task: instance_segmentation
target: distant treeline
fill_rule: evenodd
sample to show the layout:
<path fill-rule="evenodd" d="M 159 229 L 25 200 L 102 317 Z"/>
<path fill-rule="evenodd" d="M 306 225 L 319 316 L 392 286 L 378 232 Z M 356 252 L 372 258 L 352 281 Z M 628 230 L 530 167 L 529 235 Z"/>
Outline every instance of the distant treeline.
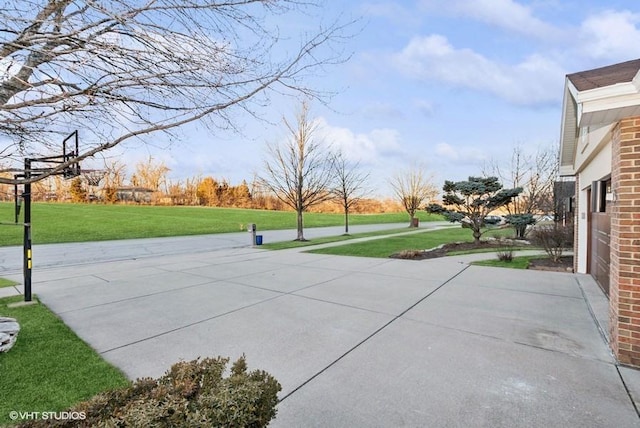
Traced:
<path fill-rule="evenodd" d="M 135 172 L 127 179 L 124 172 L 125 168 L 116 164 L 113 168 L 98 171 L 94 170 L 85 171 L 82 175 L 70 180 L 66 180 L 59 176 L 52 176 L 32 184 L 32 201 L 88 203 L 172 205 L 230 207 L 275 210 L 286 210 L 290 209 L 274 195 L 267 192 L 256 182 L 243 181 L 235 186 L 226 180 L 212 177 L 195 177 L 179 181 L 172 181 L 165 178 L 169 170 L 162 164 L 153 163 L 151 159 L 146 163 L 137 165 Z M 403 211 L 402 207 L 392 199 L 381 200 L 369 198 L 360 201 L 349 210 L 353 213 L 381 213 Z M 312 212 L 340 213 L 344 210 L 338 202 L 329 201 L 312 208 Z M 14 187 L 10 185 L 0 185 L 0 200 L 9 201 L 14 200 Z"/>

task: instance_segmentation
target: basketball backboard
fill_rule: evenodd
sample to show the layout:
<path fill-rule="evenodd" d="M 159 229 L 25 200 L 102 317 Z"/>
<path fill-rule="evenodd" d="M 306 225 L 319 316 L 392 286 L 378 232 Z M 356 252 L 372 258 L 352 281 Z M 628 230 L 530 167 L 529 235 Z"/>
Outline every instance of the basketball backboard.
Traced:
<path fill-rule="evenodd" d="M 75 158 L 79 155 L 79 144 L 78 131 L 76 130 L 73 132 L 63 140 L 63 154 L 62 161 L 67 162 Z M 62 174 L 64 178 L 73 178 L 79 176 L 81 173 L 80 166 L 79 162 L 75 162 L 68 166 L 63 170 Z"/>

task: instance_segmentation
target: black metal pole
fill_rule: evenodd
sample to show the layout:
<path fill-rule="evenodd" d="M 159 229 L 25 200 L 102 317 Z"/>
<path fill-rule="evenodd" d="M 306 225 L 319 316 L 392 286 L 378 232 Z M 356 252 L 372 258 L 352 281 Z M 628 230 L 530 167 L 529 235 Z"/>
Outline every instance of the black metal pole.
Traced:
<path fill-rule="evenodd" d="M 19 209 L 20 205 L 19 202 L 18 189 L 18 185 L 14 183 L 14 206 L 15 218 L 15 222 L 17 225 L 19 218 Z M 14 176 L 14 179 L 17 179 L 17 176 Z"/>
<path fill-rule="evenodd" d="M 30 302 L 32 298 L 31 280 L 32 262 L 31 222 L 31 184 L 27 182 L 24 185 L 23 199 L 24 203 L 24 230 L 23 249 L 24 256 L 23 260 L 24 282 L 24 298 L 25 302 Z M 31 176 L 31 159 L 25 159 L 25 179 L 28 180 Z"/>

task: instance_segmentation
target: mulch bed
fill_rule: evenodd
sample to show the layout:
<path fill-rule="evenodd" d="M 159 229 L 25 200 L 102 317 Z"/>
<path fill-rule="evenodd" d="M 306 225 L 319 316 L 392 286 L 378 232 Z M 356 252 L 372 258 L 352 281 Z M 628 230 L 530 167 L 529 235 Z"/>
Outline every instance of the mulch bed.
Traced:
<path fill-rule="evenodd" d="M 420 260 L 444 257 L 454 252 L 477 250 L 496 251 L 517 247 L 525 248 L 530 245 L 525 241 L 510 241 L 507 243 L 496 240 L 484 240 L 477 244 L 472 242 L 450 243 L 428 251 L 420 250 L 406 250 L 389 256 L 393 258 Z M 564 256 L 560 258 L 559 262 L 553 262 L 549 257 L 541 256 L 540 258 L 531 260 L 528 269 L 567 272 L 573 272 L 573 256 Z M 517 251 L 513 256 L 517 258 Z"/>
<path fill-rule="evenodd" d="M 547 257 L 538 259 L 531 260 L 527 269 L 552 271 L 567 272 L 573 273 L 573 256 L 561 256 L 558 262 L 554 262 L 552 259 Z"/>

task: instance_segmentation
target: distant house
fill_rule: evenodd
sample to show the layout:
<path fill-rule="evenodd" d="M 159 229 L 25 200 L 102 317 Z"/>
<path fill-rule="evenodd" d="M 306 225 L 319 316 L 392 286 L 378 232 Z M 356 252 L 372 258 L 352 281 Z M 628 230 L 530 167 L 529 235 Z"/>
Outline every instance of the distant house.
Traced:
<path fill-rule="evenodd" d="M 118 201 L 126 202 L 145 203 L 150 203 L 152 200 L 152 196 L 154 191 L 148 188 L 131 186 L 126 186 L 124 187 L 120 187 L 116 189 L 116 197 Z"/>
<path fill-rule="evenodd" d="M 554 210 L 555 216 L 554 220 L 560 224 L 567 226 L 568 225 L 572 225 L 574 221 L 575 193 L 575 180 L 571 179 L 569 181 L 566 177 L 561 180 L 554 182 Z"/>
<path fill-rule="evenodd" d="M 574 261 L 576 272 L 591 274 L 609 297 L 610 307 L 609 328 L 612 349 L 621 363 L 640 367 L 640 59 L 567 75 L 565 82 L 561 137 L 560 164 L 560 175 L 575 177 L 575 256 Z"/>

